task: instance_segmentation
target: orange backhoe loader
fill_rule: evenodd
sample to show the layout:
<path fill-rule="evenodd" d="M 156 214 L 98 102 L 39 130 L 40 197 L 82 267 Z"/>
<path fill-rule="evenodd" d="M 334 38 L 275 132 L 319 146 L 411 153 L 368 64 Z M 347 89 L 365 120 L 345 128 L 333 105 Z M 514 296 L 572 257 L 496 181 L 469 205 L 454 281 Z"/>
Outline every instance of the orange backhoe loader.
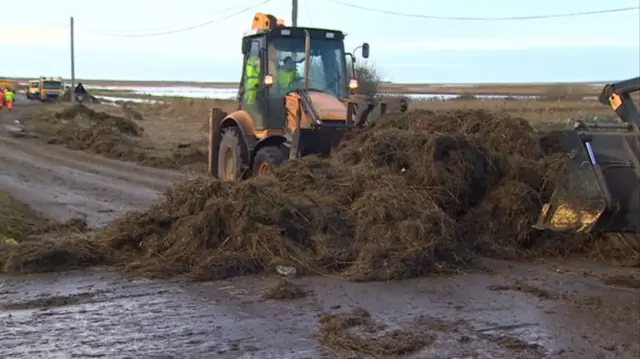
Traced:
<path fill-rule="evenodd" d="M 358 87 L 358 79 L 348 77 L 347 56 L 351 57 L 350 66 L 355 62 L 354 55 L 345 53 L 344 44 L 345 34 L 337 30 L 301 27 L 289 27 L 272 15 L 257 13 L 254 17 L 251 31 L 242 38 L 242 53 L 244 57 L 239 94 L 239 105 L 237 110 L 228 114 L 216 109 L 212 110 L 210 164 L 212 175 L 225 180 L 239 180 L 249 177 L 267 174 L 273 167 L 288 159 L 314 154 L 328 154 L 345 132 L 364 125 L 369 116 L 374 117 L 386 112 L 407 110 L 406 100 L 401 98 L 386 101 L 355 96 L 351 93 Z M 369 46 L 366 42 L 362 47 L 362 57 L 369 58 Z"/>

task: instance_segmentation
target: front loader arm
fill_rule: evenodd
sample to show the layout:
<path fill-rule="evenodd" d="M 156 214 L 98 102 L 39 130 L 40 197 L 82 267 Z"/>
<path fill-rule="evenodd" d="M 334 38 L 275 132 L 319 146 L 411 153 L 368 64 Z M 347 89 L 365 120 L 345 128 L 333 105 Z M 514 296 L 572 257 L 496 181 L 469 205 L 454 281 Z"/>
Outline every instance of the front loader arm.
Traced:
<path fill-rule="evenodd" d="M 612 107 L 621 121 L 631 124 L 637 128 L 640 127 L 640 114 L 637 107 L 633 102 L 631 96 L 632 93 L 640 91 L 640 77 L 636 77 L 631 79 L 612 84 L 609 84 L 604 87 L 599 97 L 599 101 L 604 104 Z"/>

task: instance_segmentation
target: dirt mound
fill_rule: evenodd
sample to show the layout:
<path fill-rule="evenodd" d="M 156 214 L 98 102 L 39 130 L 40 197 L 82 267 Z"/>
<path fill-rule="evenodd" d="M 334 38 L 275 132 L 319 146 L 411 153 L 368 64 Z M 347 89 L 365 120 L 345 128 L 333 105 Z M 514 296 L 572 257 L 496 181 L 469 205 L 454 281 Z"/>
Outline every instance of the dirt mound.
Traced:
<path fill-rule="evenodd" d="M 542 154 L 539 148 L 537 135 L 528 121 L 522 118 L 514 118 L 506 113 L 498 113 L 481 109 L 460 109 L 452 111 L 440 111 L 420 110 L 408 112 L 400 115 L 389 116 L 383 121 L 376 124 L 380 127 L 389 127 L 415 131 L 424 131 L 434 133 L 458 133 L 464 135 L 474 135 L 479 137 L 485 146 L 500 153 L 513 154 L 529 158 L 540 158 Z"/>
<path fill-rule="evenodd" d="M 66 120 L 71 120 L 77 117 L 80 117 L 80 119 L 89 121 L 93 127 L 109 128 L 118 133 L 136 137 L 140 137 L 144 131 L 142 127 L 130 120 L 104 112 L 96 111 L 82 104 L 76 104 L 65 108 L 55 114 L 57 119 Z"/>
<path fill-rule="evenodd" d="M 263 295 L 263 299 L 284 300 L 289 300 L 301 298 L 306 297 L 309 293 L 299 286 L 290 281 L 286 280 L 282 280 L 274 286 L 270 287 Z"/>
<path fill-rule="evenodd" d="M 165 203 L 154 206 L 149 211 L 123 218 L 105 231 L 104 236 L 113 248 L 129 247 L 141 261 L 132 266 L 163 273 L 170 272 L 192 273 L 201 278 L 218 278 L 273 269 L 277 265 L 292 265 L 307 273 L 338 273 L 351 280 L 366 280 L 406 278 L 467 265 L 469 259 L 464 252 L 465 245 L 455 232 L 455 218 L 473 206 L 499 177 L 500 172 L 489 151 L 474 139 L 461 136 L 441 135 L 394 129 L 372 129 L 340 147 L 330 160 L 312 157 L 286 163 L 269 178 L 257 178 L 241 183 L 227 183 L 203 178 L 182 184 L 169 192 Z"/>
<path fill-rule="evenodd" d="M 367 311 L 359 308 L 349 313 L 345 313 L 326 315 L 319 318 L 318 322 L 320 329 L 317 335 L 318 341 L 335 353 L 365 353 L 377 358 L 384 357 L 396 357 L 411 354 L 420 350 L 433 343 L 436 337 L 431 331 L 435 328 L 433 323 L 422 318 L 406 328 L 391 330 L 384 325 L 376 322 Z"/>
<path fill-rule="evenodd" d="M 82 218 L 77 218 L 61 223 L 43 219 L 32 209 L 27 205 L 16 200 L 7 193 L 0 192 L 0 272 L 26 272 L 58 270 L 66 268 L 108 263 L 107 255 L 111 251 L 102 244 L 92 241 L 86 237 L 82 233 L 86 231 L 86 223 Z M 67 238 L 61 241 L 49 239 L 53 235 L 61 235 Z"/>
<path fill-rule="evenodd" d="M 131 213 L 114 222 L 100 234 L 99 243 L 118 252 L 127 268 L 153 276 L 189 275 L 194 280 L 216 279 L 274 270 L 279 265 L 293 266 L 303 274 L 332 273 L 354 281 L 408 278 L 435 272 L 447 272 L 470 266 L 477 255 L 507 258 L 545 254 L 565 254 L 583 251 L 594 242 L 592 237 L 551 234 L 532 228 L 544 200 L 550 195 L 564 160 L 554 155 L 544 156 L 539 148 L 534 131 L 519 120 L 482 111 L 462 111 L 442 113 L 421 111 L 408 114 L 386 116 L 369 128 L 350 134 L 328 158 L 310 157 L 286 162 L 269 177 L 255 178 L 238 184 L 202 178 L 183 183 L 169 190 L 164 201 L 143 212 Z"/>
<path fill-rule="evenodd" d="M 36 239 L 25 241 L 17 245 L 0 244 L 0 272 L 21 273 L 29 273 L 54 271 L 98 265 L 113 264 L 112 259 L 109 254 L 111 250 L 102 244 L 86 237 L 69 236 L 63 239 Z"/>
<path fill-rule="evenodd" d="M 532 239 L 540 234 L 530 227 L 540 208 L 540 194 L 546 190 L 545 164 L 535 142 L 526 152 L 523 139 L 534 138 L 533 130 L 514 119 L 516 125 L 507 125 L 508 118 L 483 112 L 463 114 L 421 112 L 425 116 L 415 118 L 416 114 L 387 116 L 372 127 L 353 134 L 327 160 L 312 156 L 285 163 L 269 178 L 255 178 L 242 183 L 227 183 L 204 178 L 181 184 L 167 193 L 165 202 L 152 207 L 149 211 L 125 216 L 107 228 L 102 235 L 111 248 L 125 251 L 131 258 L 127 267 L 160 276 L 187 273 L 198 279 L 214 279 L 274 269 L 276 265 L 290 265 L 305 273 L 336 273 L 350 280 L 377 280 L 415 277 L 429 272 L 446 271 L 470 265 L 473 254 L 504 255 L 504 251 L 518 253 L 532 245 Z M 490 132 L 504 129 L 519 141 L 523 157 Z M 444 126 L 452 116 L 458 116 L 456 124 L 463 130 L 455 134 L 455 126 Z M 496 243 L 505 248 L 503 252 L 495 252 Z M 502 236 L 494 239 L 487 239 L 486 233 Z M 410 130 L 405 121 L 413 117 Z M 428 124 L 435 118 L 437 124 Z"/>
<path fill-rule="evenodd" d="M 58 126 L 55 132 L 47 138 L 47 143 L 52 144 L 63 145 L 69 149 L 87 151 L 118 160 L 134 162 L 147 166 L 176 169 L 186 165 L 199 164 L 206 165 L 207 155 L 200 149 L 193 146 L 183 146 L 179 145 L 172 149 L 170 148 L 157 149 L 154 143 L 147 138 L 143 138 L 145 133 L 144 128 L 136 122 L 144 120 L 143 116 L 135 109 L 127 105 L 122 105 L 121 110 L 125 117 L 118 116 L 107 112 L 97 111 L 82 104 L 77 104 L 63 108 L 52 116 L 49 112 L 38 115 L 48 122 L 56 122 Z"/>
<path fill-rule="evenodd" d="M 82 104 L 74 104 L 55 113 L 55 118 L 60 121 L 64 121 L 65 125 L 59 128 L 56 134 L 47 139 L 47 143 L 62 145 L 74 150 L 88 151 L 115 159 L 126 160 L 137 159 L 138 153 L 135 140 L 143 135 L 144 129 L 133 121 L 104 112 L 96 111 Z"/>
<path fill-rule="evenodd" d="M 44 224 L 44 222 L 36 212 L 32 208 L 25 204 L 18 201 L 8 193 L 0 191 L 0 243 L 8 243 L 19 242 L 25 239 L 31 233 Z"/>

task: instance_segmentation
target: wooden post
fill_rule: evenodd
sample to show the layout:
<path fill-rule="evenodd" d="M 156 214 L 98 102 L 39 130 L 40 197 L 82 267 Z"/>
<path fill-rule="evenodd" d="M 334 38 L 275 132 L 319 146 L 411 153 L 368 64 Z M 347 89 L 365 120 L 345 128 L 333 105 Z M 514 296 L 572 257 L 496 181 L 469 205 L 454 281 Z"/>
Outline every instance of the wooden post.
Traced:
<path fill-rule="evenodd" d="M 74 30 L 74 18 L 70 16 L 70 40 L 71 64 L 70 62 L 71 68 L 71 82 L 70 95 L 72 104 L 76 103 L 75 88 L 75 63 Z"/>
<path fill-rule="evenodd" d="M 210 113 L 208 126 L 209 130 L 208 137 L 208 175 L 211 176 L 217 175 L 217 169 L 214 173 L 214 146 L 215 148 L 214 139 L 214 109 L 211 109 Z"/>
<path fill-rule="evenodd" d="M 208 153 L 208 175 L 217 178 L 218 176 L 218 147 L 221 137 L 220 129 L 221 123 L 227 114 L 219 108 L 212 108 L 209 116 Z"/>

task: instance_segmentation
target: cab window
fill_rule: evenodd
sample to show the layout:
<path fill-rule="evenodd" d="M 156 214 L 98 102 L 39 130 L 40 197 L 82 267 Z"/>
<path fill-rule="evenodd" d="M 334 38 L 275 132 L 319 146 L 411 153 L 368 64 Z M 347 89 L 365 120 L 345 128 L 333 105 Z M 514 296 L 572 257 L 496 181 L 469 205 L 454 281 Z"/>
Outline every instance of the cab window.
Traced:
<path fill-rule="evenodd" d="M 312 40 L 309 63 L 309 87 L 315 90 L 329 93 L 339 98 L 347 97 L 345 59 L 344 50 L 341 42 L 328 39 Z M 282 96 L 288 92 L 304 87 L 305 59 L 305 48 L 304 39 L 296 38 L 279 38 L 274 40 L 274 56 L 277 63 L 277 72 L 274 85 L 274 91 L 269 92 L 274 96 Z M 286 63 L 289 59 L 293 60 L 295 73 L 288 76 L 277 76 L 285 72 L 293 71 Z M 298 79 L 284 84 L 278 81 L 278 77 L 289 79 L 293 77 Z"/>

